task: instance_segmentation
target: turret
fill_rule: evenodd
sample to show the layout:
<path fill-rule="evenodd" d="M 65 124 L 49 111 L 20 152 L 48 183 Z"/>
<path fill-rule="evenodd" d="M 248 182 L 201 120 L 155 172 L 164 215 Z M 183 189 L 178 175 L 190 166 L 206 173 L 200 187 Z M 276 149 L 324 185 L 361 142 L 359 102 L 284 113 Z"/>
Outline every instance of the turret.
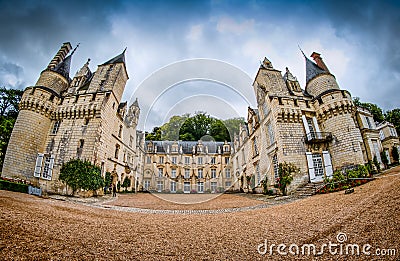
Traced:
<path fill-rule="evenodd" d="M 81 88 L 88 87 L 91 79 L 93 75 L 89 67 L 90 58 L 87 61 L 75 75 L 72 81 L 68 90 L 68 93 L 71 94 L 75 93 L 77 91 Z"/>
<path fill-rule="evenodd" d="M 129 78 L 127 73 L 125 61 L 125 49 L 122 53 L 113 58 L 106 62 L 98 66 L 98 68 L 93 76 L 88 89 L 88 92 L 109 91 L 113 91 L 118 103 L 120 102 L 126 83 Z"/>
<path fill-rule="evenodd" d="M 72 56 L 76 49 L 68 56 L 66 56 L 71 49 L 70 43 L 64 43 L 60 49 L 44 71 L 43 70 L 36 84 L 37 87 L 42 87 L 47 88 L 59 95 L 64 91 L 68 89 L 71 80 L 69 76 L 71 60 Z"/>
<path fill-rule="evenodd" d="M 286 85 L 291 93 L 300 93 L 301 95 L 302 91 L 300 85 L 296 77 L 295 78 L 286 66 L 286 72 L 283 77 L 284 81 L 285 81 Z"/>
<path fill-rule="evenodd" d="M 327 92 L 331 90 L 339 90 L 339 87 L 334 76 L 329 71 L 327 67 L 321 57 L 319 53 L 313 52 L 312 57 L 316 63 L 315 63 L 310 60 L 303 54 L 305 58 L 306 64 L 306 87 L 305 89 L 307 93 L 315 97 L 319 97 L 322 94 Z"/>

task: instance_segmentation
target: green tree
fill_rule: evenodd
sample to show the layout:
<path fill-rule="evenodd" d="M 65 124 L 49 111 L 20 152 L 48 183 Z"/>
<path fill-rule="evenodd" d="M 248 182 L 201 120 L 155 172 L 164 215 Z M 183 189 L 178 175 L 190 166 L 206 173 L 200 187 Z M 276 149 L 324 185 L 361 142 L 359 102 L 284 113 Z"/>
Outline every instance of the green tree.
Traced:
<path fill-rule="evenodd" d="M 394 162 L 398 162 L 397 163 L 399 162 L 399 152 L 397 146 L 393 146 L 392 151 L 392 155 Z"/>
<path fill-rule="evenodd" d="M 0 169 L 2 169 L 4 159 L 8 144 L 12 131 L 15 121 L 18 115 L 19 110 L 18 109 L 18 105 L 22 97 L 23 91 L 14 89 L 7 89 L 4 87 L 0 87 Z"/>
<path fill-rule="evenodd" d="M 382 162 L 383 163 L 385 168 L 387 168 L 389 162 L 386 154 L 385 151 L 382 151 L 380 154 Z"/>
<path fill-rule="evenodd" d="M 127 188 L 131 186 L 131 179 L 130 179 L 127 177 L 125 177 L 123 183 L 122 182 L 122 187 L 126 189 L 125 190 L 126 192 Z"/>
<path fill-rule="evenodd" d="M 243 117 L 239 117 L 237 118 L 233 118 L 222 121 L 228 130 L 230 136 L 230 140 L 233 141 L 234 139 L 234 134 L 239 134 L 240 130 L 240 124 L 245 124 L 245 121 Z"/>
<path fill-rule="evenodd" d="M 72 196 L 79 189 L 87 190 L 87 191 L 91 190 L 95 192 L 98 188 L 104 187 L 104 181 L 101 175 L 101 171 L 99 167 L 94 165 L 87 160 L 83 161 L 79 159 L 72 159 L 61 166 L 60 174 L 59 179 L 72 189 Z"/>
<path fill-rule="evenodd" d="M 399 108 L 395 108 L 397 109 L 390 110 L 385 113 L 385 120 L 393 124 L 395 127 L 397 131 L 398 135 L 400 135 L 400 110 Z"/>
<path fill-rule="evenodd" d="M 279 176 L 278 181 L 279 187 L 283 194 L 284 195 L 288 194 L 287 193 L 287 186 L 289 186 L 293 179 L 293 174 L 298 173 L 300 170 L 297 166 L 292 163 L 288 163 L 284 162 L 283 163 L 279 163 L 279 172 L 278 170 Z"/>
<path fill-rule="evenodd" d="M 378 173 L 380 172 L 380 164 L 378 160 L 376 154 L 373 159 L 373 163 L 375 166 Z"/>
<path fill-rule="evenodd" d="M 220 120 L 216 119 L 212 119 L 210 127 L 210 136 L 216 141 L 229 141 L 231 140 L 229 131 L 228 130 L 224 123 Z"/>

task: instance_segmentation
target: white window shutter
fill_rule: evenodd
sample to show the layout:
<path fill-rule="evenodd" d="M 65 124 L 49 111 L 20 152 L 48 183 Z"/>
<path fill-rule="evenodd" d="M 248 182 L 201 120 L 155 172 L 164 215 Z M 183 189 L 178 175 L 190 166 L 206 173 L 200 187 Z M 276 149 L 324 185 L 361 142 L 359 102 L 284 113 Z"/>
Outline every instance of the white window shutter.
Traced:
<path fill-rule="evenodd" d="M 50 161 L 49 166 L 48 175 L 47 179 L 50 180 L 52 179 L 52 172 L 54 164 L 54 157 L 52 154 L 50 157 Z"/>
<path fill-rule="evenodd" d="M 333 169 L 331 161 L 331 159 L 330 155 L 328 151 L 323 151 L 322 154 L 323 152 L 323 157 L 325 169 L 326 177 L 332 177 L 333 173 Z"/>
<path fill-rule="evenodd" d="M 41 174 L 42 162 L 43 162 L 44 154 L 40 153 L 38 153 L 36 161 L 34 173 L 34 177 L 38 177 L 39 178 Z"/>
<path fill-rule="evenodd" d="M 314 162 L 313 164 L 312 153 L 310 152 L 306 152 L 307 161 L 308 165 L 309 176 L 311 181 L 315 179 Z"/>
<path fill-rule="evenodd" d="M 305 130 L 307 135 L 311 132 L 310 131 L 307 120 L 305 116 L 306 115 L 302 115 L 302 119 Z"/>

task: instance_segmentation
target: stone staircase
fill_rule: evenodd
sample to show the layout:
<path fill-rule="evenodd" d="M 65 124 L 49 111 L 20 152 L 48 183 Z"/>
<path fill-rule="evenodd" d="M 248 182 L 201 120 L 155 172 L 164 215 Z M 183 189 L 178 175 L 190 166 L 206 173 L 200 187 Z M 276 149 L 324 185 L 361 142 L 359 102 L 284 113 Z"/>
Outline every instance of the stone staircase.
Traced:
<path fill-rule="evenodd" d="M 291 194 L 295 197 L 308 197 L 316 194 L 316 189 L 322 186 L 323 184 L 323 182 L 319 182 L 317 183 L 308 183 L 296 189 L 296 191 Z"/>

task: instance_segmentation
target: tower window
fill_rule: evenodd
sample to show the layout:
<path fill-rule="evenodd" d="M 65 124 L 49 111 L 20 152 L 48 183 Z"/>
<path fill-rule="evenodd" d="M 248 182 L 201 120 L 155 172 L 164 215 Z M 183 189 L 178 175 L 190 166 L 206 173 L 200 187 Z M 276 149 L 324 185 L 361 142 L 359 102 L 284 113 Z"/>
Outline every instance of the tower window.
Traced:
<path fill-rule="evenodd" d="M 80 149 L 82 149 L 84 145 L 84 140 L 82 139 L 80 139 L 79 146 Z"/>
<path fill-rule="evenodd" d="M 120 149 L 120 145 L 118 144 L 116 144 L 115 151 L 115 155 L 114 155 L 117 160 L 118 158 L 119 151 Z"/>
<path fill-rule="evenodd" d="M 84 125 L 88 125 L 89 121 L 89 118 L 85 118 Z"/>
<path fill-rule="evenodd" d="M 121 138 L 122 134 L 122 130 L 123 126 L 121 125 L 120 124 L 118 135 L 119 138 Z"/>
<path fill-rule="evenodd" d="M 57 134 L 60 124 L 60 121 L 56 121 L 54 124 L 52 132 L 53 135 Z"/>

